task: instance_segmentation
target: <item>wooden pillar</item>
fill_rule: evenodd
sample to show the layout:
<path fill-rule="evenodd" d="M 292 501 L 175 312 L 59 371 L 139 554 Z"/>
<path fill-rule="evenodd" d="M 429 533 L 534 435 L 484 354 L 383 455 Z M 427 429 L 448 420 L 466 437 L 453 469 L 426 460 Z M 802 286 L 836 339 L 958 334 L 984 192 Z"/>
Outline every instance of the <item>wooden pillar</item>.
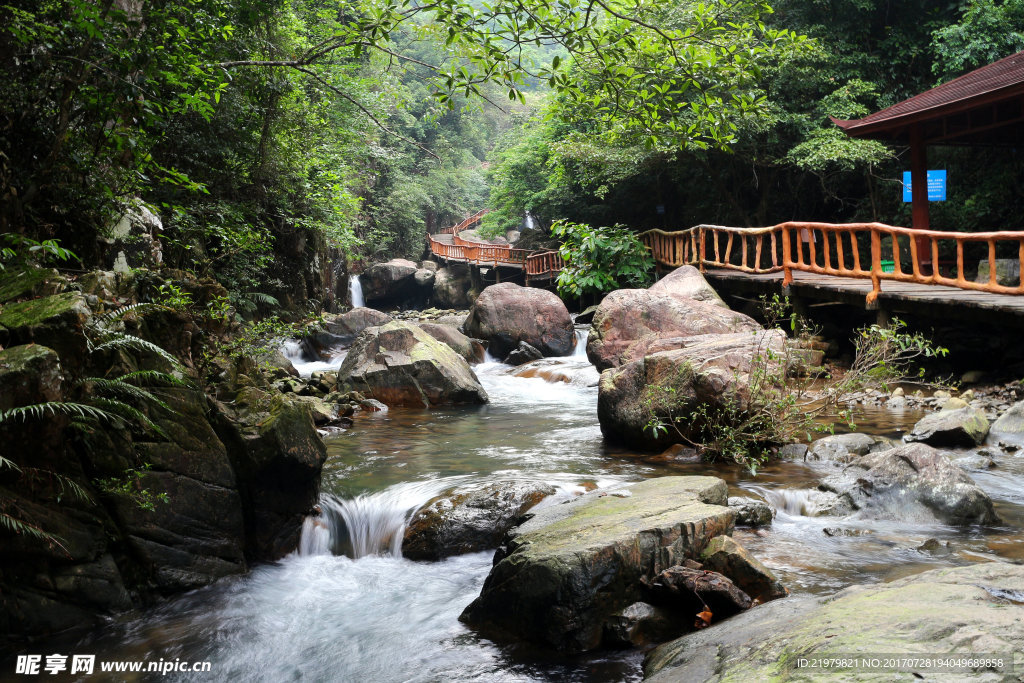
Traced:
<path fill-rule="evenodd" d="M 927 155 L 922 133 L 922 124 L 914 124 L 910 130 L 911 176 L 912 186 L 912 225 L 913 229 L 929 230 L 929 223 L 927 175 Z"/>

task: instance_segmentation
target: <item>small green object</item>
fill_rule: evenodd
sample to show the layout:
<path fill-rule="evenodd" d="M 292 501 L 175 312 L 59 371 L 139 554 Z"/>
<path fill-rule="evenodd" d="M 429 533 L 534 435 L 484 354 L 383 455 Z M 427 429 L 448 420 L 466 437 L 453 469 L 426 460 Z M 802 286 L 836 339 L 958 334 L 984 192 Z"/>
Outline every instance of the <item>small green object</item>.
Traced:
<path fill-rule="evenodd" d="M 890 260 L 881 260 L 881 271 L 884 273 L 890 273 L 894 272 L 894 261 Z"/>

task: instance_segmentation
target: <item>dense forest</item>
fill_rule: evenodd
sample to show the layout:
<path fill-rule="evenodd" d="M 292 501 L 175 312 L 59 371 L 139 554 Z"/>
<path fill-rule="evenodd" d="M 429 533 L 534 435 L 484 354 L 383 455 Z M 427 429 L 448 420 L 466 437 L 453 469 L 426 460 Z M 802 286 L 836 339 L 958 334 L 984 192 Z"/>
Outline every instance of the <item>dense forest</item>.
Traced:
<path fill-rule="evenodd" d="M 126 210 L 140 203 L 162 219 L 159 236 L 163 264 L 218 278 L 237 302 L 258 292 L 282 298 L 290 260 L 273 258 L 303 235 L 339 250 L 350 260 L 422 255 L 424 234 L 488 205 L 498 210 L 484 224 L 495 234 L 520 225 L 527 210 L 545 225 L 560 218 L 610 225 L 683 228 L 700 222 L 756 226 L 793 218 L 843 220 L 868 217 L 905 225 L 909 215 L 897 197 L 901 150 L 844 138 L 827 117 L 856 118 L 1024 47 L 1024 3 L 1011 1 L 893 3 L 880 0 L 678 3 L 534 2 L 508 7 L 451 1 L 436 3 L 204 0 L 57 0 L 3 3 L 0 57 L 5 96 L 0 104 L 0 222 L 9 260 L 33 244 L 53 239 L 89 264 L 111 265 L 102 242 Z M 1014 150 L 935 150 L 934 163 L 950 168 L 952 198 L 935 211 L 935 224 L 952 229 L 1005 228 L 1020 211 L 1021 156 Z"/>

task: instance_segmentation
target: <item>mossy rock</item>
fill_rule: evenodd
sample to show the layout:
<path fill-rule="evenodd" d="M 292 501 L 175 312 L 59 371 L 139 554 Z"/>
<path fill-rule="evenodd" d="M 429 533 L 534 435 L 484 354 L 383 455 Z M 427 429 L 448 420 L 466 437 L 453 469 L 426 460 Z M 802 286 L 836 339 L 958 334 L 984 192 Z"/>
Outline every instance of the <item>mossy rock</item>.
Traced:
<path fill-rule="evenodd" d="M 64 293 L 5 305 L 0 314 L 0 327 L 6 328 L 9 343 L 18 344 L 38 343 L 56 350 L 65 365 L 77 365 L 83 361 L 87 347 L 84 328 L 91 317 L 91 312 L 81 294 L 76 292 Z"/>
<path fill-rule="evenodd" d="M 47 289 L 54 293 L 66 286 L 66 280 L 54 269 L 31 268 L 29 269 L 13 269 L 0 271 L 0 303 L 4 303 L 29 296 L 37 296 Z"/>
<path fill-rule="evenodd" d="M 58 356 L 52 349 L 36 344 L 11 347 L 0 351 L 0 412 L 15 407 L 60 400 L 62 378 Z"/>

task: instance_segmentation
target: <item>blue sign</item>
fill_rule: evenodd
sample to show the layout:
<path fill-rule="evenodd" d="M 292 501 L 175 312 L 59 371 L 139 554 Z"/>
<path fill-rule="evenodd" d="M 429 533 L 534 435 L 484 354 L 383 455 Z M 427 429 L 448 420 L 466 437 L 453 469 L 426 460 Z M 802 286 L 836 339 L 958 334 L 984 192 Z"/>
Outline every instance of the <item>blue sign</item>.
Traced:
<path fill-rule="evenodd" d="M 947 177 L 946 170 L 927 170 L 927 177 L 928 201 L 946 201 Z M 912 202 L 911 172 L 906 170 L 903 174 L 903 202 Z"/>

